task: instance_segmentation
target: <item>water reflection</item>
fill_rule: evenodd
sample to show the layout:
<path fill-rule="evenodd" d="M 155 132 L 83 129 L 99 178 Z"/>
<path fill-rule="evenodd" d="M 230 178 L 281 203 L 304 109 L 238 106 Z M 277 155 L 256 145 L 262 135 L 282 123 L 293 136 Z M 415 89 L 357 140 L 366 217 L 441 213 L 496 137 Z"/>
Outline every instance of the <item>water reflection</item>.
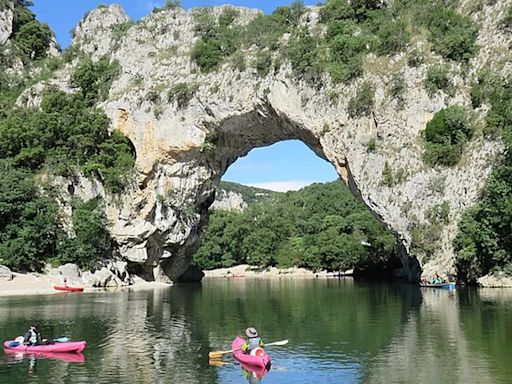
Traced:
<path fill-rule="evenodd" d="M 486 360 L 486 356 L 474 349 L 468 341 L 460 317 L 460 306 L 457 292 L 432 289 L 421 289 L 422 303 L 418 309 L 410 312 L 398 335 L 394 337 L 390 344 L 371 360 L 366 368 L 365 382 L 370 383 L 431 383 L 435 382 L 450 383 L 496 383 Z"/>
<path fill-rule="evenodd" d="M 88 343 L 83 364 L 56 357 L 18 356 L 7 354 L 0 358 L 0 376 L 11 382 L 50 383 L 241 383 L 245 382 L 278 383 L 411 383 L 454 382 L 504 383 L 512 381 L 507 338 L 512 339 L 512 290 L 458 290 L 454 292 L 424 289 L 406 285 L 356 283 L 351 280 L 298 280 L 286 279 L 260 280 L 247 278 L 206 281 L 202 284 L 141 291 L 18 298 L 0 298 L 0 339 L 11 339 L 23 332 L 32 321 L 37 320 L 46 336 L 65 335 L 73 339 L 86 339 Z M 230 349 L 231 341 L 249 325 L 256 326 L 267 343 L 289 338 L 289 345 L 268 347 L 267 352 L 272 356 L 273 366 L 270 372 L 255 372 L 238 365 L 228 353 L 221 364 L 208 365 L 208 351 Z"/>

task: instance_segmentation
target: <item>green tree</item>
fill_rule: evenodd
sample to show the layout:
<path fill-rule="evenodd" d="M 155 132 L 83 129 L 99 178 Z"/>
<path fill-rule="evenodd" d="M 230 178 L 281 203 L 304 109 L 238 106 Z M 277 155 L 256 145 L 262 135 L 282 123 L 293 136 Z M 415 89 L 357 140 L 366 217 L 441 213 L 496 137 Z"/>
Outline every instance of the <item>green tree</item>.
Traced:
<path fill-rule="evenodd" d="M 21 52 L 27 63 L 29 59 L 39 59 L 45 57 L 51 41 L 52 39 L 52 34 L 48 25 L 39 23 L 35 20 L 34 20 L 22 25 L 16 34 L 14 40 L 14 44 Z"/>
<path fill-rule="evenodd" d="M 60 226 L 58 215 L 59 209 L 56 203 L 51 198 L 40 193 L 34 182 L 34 175 L 28 171 L 13 168 L 7 161 L 0 161 L 0 207 L 0 263 L 19 271 L 37 271 L 41 269 L 46 259 L 56 254 L 57 239 L 63 232 Z"/>

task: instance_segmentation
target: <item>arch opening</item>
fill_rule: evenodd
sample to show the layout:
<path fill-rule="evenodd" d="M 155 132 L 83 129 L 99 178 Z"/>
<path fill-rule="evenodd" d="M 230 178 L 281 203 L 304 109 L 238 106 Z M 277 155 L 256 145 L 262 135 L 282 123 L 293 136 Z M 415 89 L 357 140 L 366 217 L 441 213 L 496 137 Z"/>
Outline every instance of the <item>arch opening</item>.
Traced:
<path fill-rule="evenodd" d="M 212 242 L 218 241 L 226 243 L 234 240 L 215 238 L 223 235 L 213 234 L 208 229 L 213 226 L 213 231 L 218 231 L 220 226 L 229 227 L 227 220 L 244 220 L 245 213 L 212 214 L 209 225 L 204 228 L 203 242 L 193 259 L 203 268 L 226 267 L 238 262 L 261 263 L 279 267 L 302 266 L 312 269 L 323 269 L 340 272 L 350 269 L 347 265 L 351 248 L 358 248 L 353 254 L 360 253 L 356 257 L 364 258 L 370 248 L 389 261 L 387 266 L 369 260 L 363 268 L 359 268 L 360 276 L 371 277 L 384 276 L 391 277 L 392 271 L 400 267 L 395 237 L 381 227 L 364 204 L 357 193 L 357 187 L 349 193 L 349 177 L 344 178 L 345 184 L 340 182 L 340 168 L 346 169 L 348 174 L 348 168 L 329 160 L 323 149 L 321 136 L 286 117 L 281 117 L 274 111 L 256 110 L 247 114 L 228 118 L 217 130 L 214 138 L 215 148 L 209 161 L 214 164 L 217 172 L 217 187 L 224 195 L 226 191 L 220 182 L 226 174 L 229 181 L 244 181 L 231 176 L 230 169 L 254 149 L 272 146 L 278 151 L 279 143 L 299 141 L 313 152 L 314 156 L 324 160 L 326 166 L 333 167 L 331 183 L 299 191 L 296 197 L 290 197 L 294 193 L 288 193 L 289 200 L 306 198 L 315 199 L 338 197 L 341 201 L 329 201 L 334 208 L 319 214 L 317 227 L 323 227 L 323 233 L 319 230 L 317 234 L 323 240 L 322 249 L 324 263 L 293 259 L 286 260 L 286 255 L 280 255 L 281 248 L 302 246 L 307 235 L 309 242 L 315 236 L 314 231 L 308 234 L 303 222 L 300 229 L 296 222 L 288 222 L 293 229 L 283 234 L 279 233 L 279 227 L 272 228 L 275 222 L 263 224 L 263 233 L 245 233 L 255 244 L 260 239 L 277 238 L 278 246 L 267 244 L 262 246 L 265 252 L 275 254 L 267 259 L 252 257 L 256 253 L 263 254 L 262 250 L 252 250 L 252 256 L 230 257 L 238 251 L 231 249 L 220 249 L 218 243 L 214 246 Z M 350 217 L 350 208 L 340 208 L 340 204 L 353 204 L 358 207 L 353 212 L 364 216 L 361 220 L 366 222 L 357 223 L 355 217 Z M 277 185 L 260 183 L 264 180 L 258 179 L 251 183 L 257 187 L 280 189 Z M 326 254 L 330 246 L 338 261 L 330 263 L 325 262 L 330 256 Z M 290 220 L 286 213 L 280 214 L 282 207 L 274 207 L 276 216 Z M 243 247 L 246 251 L 250 247 L 244 239 L 237 239 L 243 243 L 233 247 Z M 286 197 L 276 198 L 280 205 L 290 204 Z M 386 245 L 378 243 L 378 236 L 384 236 L 388 235 Z M 235 210 L 242 211 L 247 208 L 247 204 L 236 206 Z M 265 211 L 265 207 L 257 207 L 247 215 L 253 215 L 255 210 Z M 319 179 L 313 180 L 309 179 L 311 183 L 315 182 L 322 183 L 328 181 Z M 215 260 L 205 260 L 206 252 Z M 388 251 L 392 241 L 393 255 Z M 246 184 L 251 184 L 250 179 L 244 179 Z M 217 245 L 216 255 L 211 254 Z M 221 210 L 226 209 L 226 205 L 220 205 Z M 338 216 L 335 209 L 342 209 Z M 326 237 L 331 231 L 331 239 Z M 268 181 L 276 180 L 272 176 Z M 332 222 L 328 224 L 329 216 Z M 263 220 L 270 220 L 268 216 Z M 298 220 L 296 216 L 291 220 Z M 342 257 L 348 260 L 341 261 Z M 340 229 L 345 226 L 345 230 Z"/>

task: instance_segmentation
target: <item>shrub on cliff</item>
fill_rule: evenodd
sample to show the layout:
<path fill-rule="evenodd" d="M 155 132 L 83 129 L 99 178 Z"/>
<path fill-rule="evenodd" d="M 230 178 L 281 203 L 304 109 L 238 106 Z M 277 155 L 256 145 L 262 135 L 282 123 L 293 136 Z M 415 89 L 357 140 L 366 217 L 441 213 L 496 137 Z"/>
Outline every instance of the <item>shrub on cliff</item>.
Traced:
<path fill-rule="evenodd" d="M 369 82 L 365 82 L 358 87 L 358 88 L 355 96 L 349 100 L 348 107 L 348 111 L 349 117 L 354 118 L 362 117 L 370 115 L 373 109 L 375 101 L 375 91 L 372 84 Z"/>
<path fill-rule="evenodd" d="M 106 229 L 107 223 L 103 207 L 98 199 L 92 199 L 87 202 L 83 202 L 79 200 L 73 201 L 73 210 L 72 217 L 74 236 L 70 238 L 62 235 L 57 248 L 57 253 L 54 260 L 62 264 L 69 263 L 75 263 L 84 268 L 91 268 L 97 260 L 108 256 L 111 247 L 110 236 Z"/>
<path fill-rule="evenodd" d="M 15 45 L 23 55 L 25 63 L 31 59 L 39 59 L 45 56 L 52 38 L 52 33 L 48 25 L 40 23 L 34 20 L 25 24 L 24 24 L 16 34 L 14 40 Z"/>
<path fill-rule="evenodd" d="M 459 106 L 451 106 L 436 113 L 425 129 L 425 143 L 426 149 L 424 155 L 425 162 L 430 165 L 435 165 L 452 166 L 458 163 L 461 157 L 466 142 L 471 139 L 474 130 L 472 116 L 466 108 Z"/>
<path fill-rule="evenodd" d="M 84 99 L 88 101 L 92 106 L 96 101 L 106 99 L 108 96 L 112 82 L 119 76 L 121 69 L 119 63 L 115 60 L 111 62 L 108 58 L 104 57 L 94 63 L 89 57 L 84 57 L 76 68 L 71 77 L 71 85 L 76 88 L 80 89 Z"/>
<path fill-rule="evenodd" d="M 424 84 L 428 94 L 432 97 L 438 90 L 442 90 L 447 94 L 453 96 L 455 91 L 453 84 L 450 78 L 451 76 L 449 68 L 440 65 L 436 65 L 428 68 Z"/>

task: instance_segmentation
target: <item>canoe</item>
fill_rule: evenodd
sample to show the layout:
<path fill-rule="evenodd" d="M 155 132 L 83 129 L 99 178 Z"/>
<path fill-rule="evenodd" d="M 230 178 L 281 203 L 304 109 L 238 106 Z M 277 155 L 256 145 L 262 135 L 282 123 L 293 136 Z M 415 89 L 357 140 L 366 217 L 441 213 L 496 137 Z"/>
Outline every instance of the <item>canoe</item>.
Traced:
<path fill-rule="evenodd" d="M 241 336 L 237 336 L 232 343 L 233 354 L 234 358 L 243 364 L 247 366 L 256 367 L 260 367 L 270 369 L 271 363 L 270 357 L 264 350 L 260 348 L 258 353 L 255 355 L 245 353 L 240 350 L 245 341 Z"/>
<path fill-rule="evenodd" d="M 72 352 L 77 353 L 81 352 L 85 349 L 86 345 L 86 341 L 80 341 L 60 342 L 44 345 L 38 345 L 28 346 L 17 342 L 13 340 L 8 340 L 4 342 L 4 347 L 6 350 L 23 352 L 44 353 L 70 353 Z"/>
<path fill-rule="evenodd" d="M 437 284 L 420 283 L 421 288 L 422 287 L 431 288 L 435 288 L 446 289 L 451 290 L 456 289 L 456 283 L 454 282 L 448 282 L 446 283 L 435 283 Z"/>
<path fill-rule="evenodd" d="M 58 286 L 54 286 L 54 289 L 62 291 L 75 292 L 83 292 L 84 288 L 80 287 L 72 287 Z"/>
<path fill-rule="evenodd" d="M 30 359 L 34 358 L 38 360 L 43 359 L 59 360 L 64 361 L 70 363 L 85 363 L 85 356 L 80 352 L 75 353 L 67 352 L 40 352 L 36 353 L 28 352 L 22 352 L 10 349 L 4 349 L 5 355 L 8 362 L 19 362 L 20 358 L 23 359 Z M 12 361 L 9 360 L 11 357 Z"/>

